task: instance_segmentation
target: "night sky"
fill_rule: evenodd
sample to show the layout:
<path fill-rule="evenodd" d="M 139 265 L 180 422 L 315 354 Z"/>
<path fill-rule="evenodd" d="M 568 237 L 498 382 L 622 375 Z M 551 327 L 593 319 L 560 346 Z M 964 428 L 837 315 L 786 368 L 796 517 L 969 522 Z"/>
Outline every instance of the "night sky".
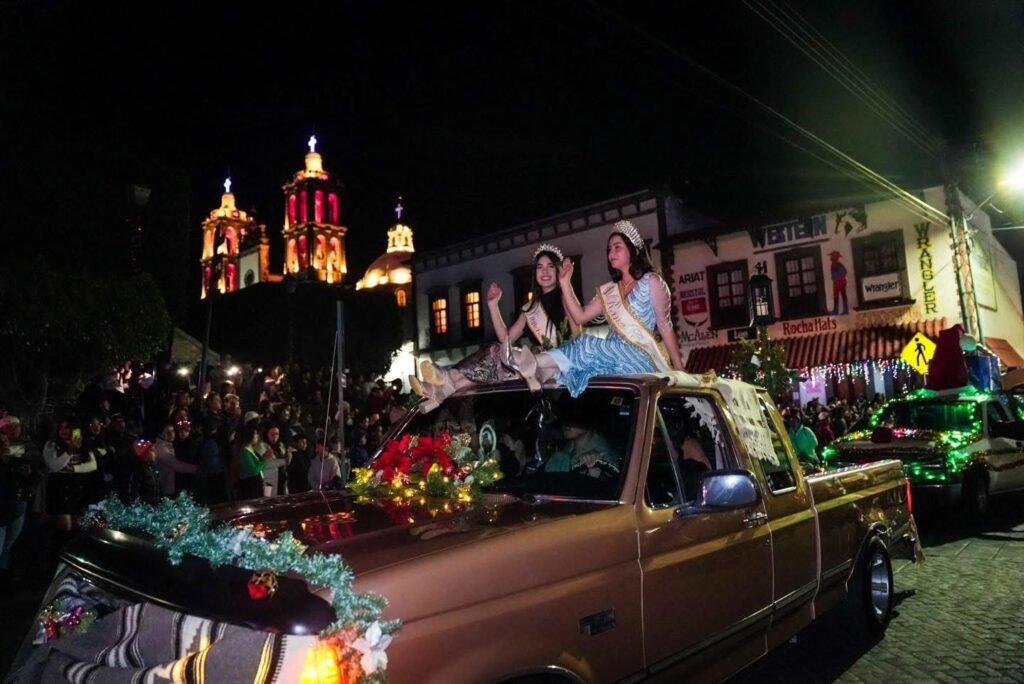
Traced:
<path fill-rule="evenodd" d="M 5 236 L 53 199 L 59 186 L 62 206 L 43 213 L 52 224 L 88 223 L 108 214 L 102 201 L 85 200 L 104 179 L 124 183 L 124 156 L 141 183 L 151 174 L 177 178 L 187 200 L 189 260 L 198 259 L 199 222 L 218 203 L 223 177 L 231 174 L 238 203 L 279 232 L 282 212 L 280 185 L 301 166 L 308 136 L 315 132 L 327 168 L 345 183 L 351 274 L 358 274 L 383 248 L 396 197 L 402 195 L 421 250 L 644 188 L 671 189 L 697 210 L 733 223 L 783 217 L 867 189 L 798 147 L 823 154 L 744 95 L 751 95 L 907 189 L 940 183 L 944 158 L 961 171 L 969 192 L 984 197 L 1001 167 L 1024 152 L 1024 6 L 1019 2 L 926 0 L 645 2 L 400 3 L 281 3 L 268 9 L 188 3 L 83 3 L 16 0 L 0 8 L 5 152 Z M 893 104 L 908 114 L 899 131 L 800 51 L 776 29 L 757 13 L 812 27 L 870 79 L 866 98 L 891 116 Z M 78 235 L 66 248 L 89 260 L 88 241 Z M 55 249 L 53 245 L 14 240 L 19 249 Z"/>

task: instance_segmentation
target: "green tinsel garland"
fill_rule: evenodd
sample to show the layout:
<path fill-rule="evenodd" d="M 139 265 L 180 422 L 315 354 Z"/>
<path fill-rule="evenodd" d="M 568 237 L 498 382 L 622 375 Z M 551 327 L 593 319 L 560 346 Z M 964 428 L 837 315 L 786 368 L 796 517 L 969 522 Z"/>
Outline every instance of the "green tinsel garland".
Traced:
<path fill-rule="evenodd" d="M 88 507 L 82 517 L 82 528 L 97 526 L 113 529 L 138 531 L 149 535 L 156 546 L 166 551 L 171 565 L 178 565 L 186 554 L 206 560 L 214 567 L 229 565 L 256 572 L 270 571 L 277 574 L 294 573 L 299 575 L 309 584 L 331 589 L 331 604 L 336 614 L 336 620 L 321 633 L 326 637 L 354 625 L 361 634 L 374 622 L 380 622 L 386 633 L 394 633 L 401 626 L 399 621 L 381 622 L 380 617 L 387 602 L 384 597 L 370 593 L 357 593 L 352 590 L 352 572 L 339 557 L 320 554 L 305 554 L 306 548 L 287 530 L 272 541 L 259 538 L 249 530 L 225 524 L 211 527 L 208 509 L 195 503 L 187 493 L 181 493 L 177 499 L 164 499 L 156 506 L 140 503 L 126 505 L 113 496 L 98 504 Z"/>

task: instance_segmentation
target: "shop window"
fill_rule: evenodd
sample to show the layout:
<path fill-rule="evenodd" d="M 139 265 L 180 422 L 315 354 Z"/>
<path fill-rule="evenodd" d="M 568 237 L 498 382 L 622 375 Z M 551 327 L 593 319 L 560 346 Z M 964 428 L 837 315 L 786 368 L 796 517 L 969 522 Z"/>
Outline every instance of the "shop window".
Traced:
<path fill-rule="evenodd" d="M 745 327 L 750 324 L 750 314 L 747 302 L 746 291 L 748 279 L 747 262 L 742 260 L 713 265 L 708 268 L 706 281 L 708 285 L 711 323 L 711 327 L 718 329 Z"/>
<path fill-rule="evenodd" d="M 888 305 L 894 302 L 904 301 L 909 298 L 909 285 L 907 277 L 906 254 L 902 231 L 895 230 L 855 239 L 851 241 L 855 266 L 857 290 L 861 304 L 866 307 Z"/>
<path fill-rule="evenodd" d="M 821 259 L 821 252 L 818 246 L 786 251 L 776 254 L 776 269 L 781 313 L 783 318 L 796 318 L 820 315 L 825 311 L 825 292 Z"/>

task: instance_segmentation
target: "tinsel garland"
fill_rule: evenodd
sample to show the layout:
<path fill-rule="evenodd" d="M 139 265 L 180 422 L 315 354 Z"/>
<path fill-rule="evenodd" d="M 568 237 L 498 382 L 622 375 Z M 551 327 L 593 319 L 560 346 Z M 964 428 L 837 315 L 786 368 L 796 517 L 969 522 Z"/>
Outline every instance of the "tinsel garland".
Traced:
<path fill-rule="evenodd" d="M 140 503 L 126 505 L 113 496 L 86 509 L 81 521 L 84 528 L 93 526 L 141 532 L 149 536 L 156 546 L 166 551 L 171 565 L 179 565 L 186 554 L 205 560 L 213 567 L 229 565 L 257 572 L 294 573 L 301 576 L 308 584 L 329 588 L 337 619 L 320 634 L 325 638 L 354 628 L 360 635 L 379 624 L 385 634 L 393 634 L 401 626 L 398 621 L 380 621 L 382 612 L 387 602 L 384 597 L 370 593 L 357 593 L 352 590 L 352 571 L 339 557 L 320 554 L 307 554 L 305 545 L 295 539 L 290 531 L 283 532 L 272 541 L 260 538 L 250 530 L 226 525 L 211 526 L 209 510 L 199 505 L 185 492 L 176 499 L 164 499 L 156 505 Z"/>

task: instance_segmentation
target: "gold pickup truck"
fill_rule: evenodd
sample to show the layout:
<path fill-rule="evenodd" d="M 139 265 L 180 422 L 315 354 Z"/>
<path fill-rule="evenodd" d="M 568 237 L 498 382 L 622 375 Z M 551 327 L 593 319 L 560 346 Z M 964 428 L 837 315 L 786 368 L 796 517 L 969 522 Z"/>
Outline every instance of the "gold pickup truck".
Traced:
<path fill-rule="evenodd" d="M 892 557 L 915 558 L 915 540 L 906 479 L 899 461 L 884 461 L 806 477 L 796 459 L 777 411 L 766 395 L 742 384 L 677 374 L 596 379 L 578 400 L 556 386 L 535 397 L 520 382 L 489 386 L 451 397 L 434 413 L 409 412 L 389 436 L 467 433 L 467 448 L 493 453 L 507 473 L 472 502 L 438 509 L 426 501 L 365 501 L 350 492 L 299 495 L 242 503 L 216 511 L 219 519 L 270 533 L 287 528 L 318 553 L 339 554 L 354 571 L 356 588 L 388 597 L 384 616 L 403 622 L 388 651 L 387 675 L 391 682 L 584 682 L 722 680 L 749 665 L 830 609 L 842 605 L 842 624 L 854 638 L 880 639 L 889 621 L 893 599 Z M 332 620 L 328 603 L 315 591 L 287 586 L 264 602 L 230 601 L 232 576 L 191 569 L 170 571 L 143 539 L 99 528 L 81 536 L 63 551 L 64 570 L 122 597 L 155 602 L 188 613 L 269 631 L 310 634 Z"/>

